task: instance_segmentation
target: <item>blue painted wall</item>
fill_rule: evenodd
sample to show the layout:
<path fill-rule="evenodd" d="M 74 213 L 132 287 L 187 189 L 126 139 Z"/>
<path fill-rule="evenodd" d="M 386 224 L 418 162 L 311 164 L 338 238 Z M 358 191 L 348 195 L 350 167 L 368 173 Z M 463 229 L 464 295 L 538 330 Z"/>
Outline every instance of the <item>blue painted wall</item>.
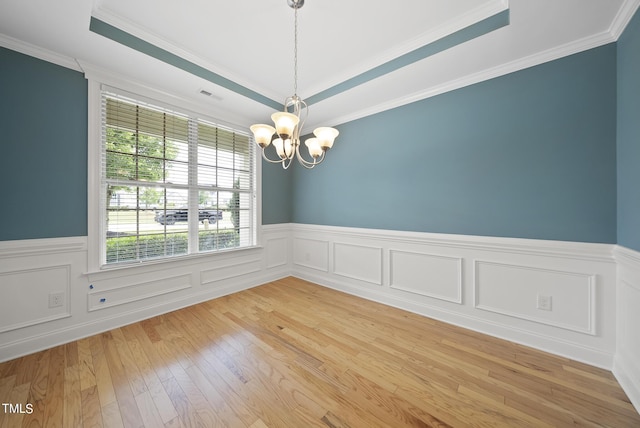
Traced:
<path fill-rule="evenodd" d="M 0 199 L 0 240 L 9 240 L 77 236 L 87 236 L 87 84 L 84 76 L 80 73 L 0 47 L 0 181 L 2 188 Z"/>
<path fill-rule="evenodd" d="M 263 164 L 263 224 L 292 222 L 451 233 L 599 242 L 616 242 L 616 45 L 609 45 L 342 125 L 339 139 L 323 166 L 310 172 L 299 167 L 284 172 L 278 165 Z M 0 240 L 77 236 L 87 235 L 86 137 L 87 133 L 87 86 L 82 74 L 5 49 L 0 49 L 1 125 L 0 178 L 5 188 L 1 206 L 17 208 L 0 210 Z M 638 208 L 622 210 L 619 221 L 637 217 Z M 631 236 L 634 223 L 619 228 L 621 241 Z M 630 201 L 635 194 L 621 183 L 619 191 Z M 636 173 L 633 167 L 620 170 L 620 177 Z M 36 119 L 26 127 L 26 118 Z"/>
<path fill-rule="evenodd" d="M 271 224 L 290 223 L 292 220 L 292 188 L 291 171 L 282 169 L 281 165 L 269 164 L 263 160 L 262 169 L 262 224 Z M 276 158 L 275 153 L 269 153 L 271 160 Z"/>
<path fill-rule="evenodd" d="M 619 244 L 640 252 L 640 10 L 635 15 L 618 41 L 618 129 L 618 234 L 617 239 Z"/>
<path fill-rule="evenodd" d="M 604 46 L 338 126 L 340 135 L 324 164 L 315 170 L 294 169 L 293 221 L 299 223 L 462 234 L 615 243 L 616 239 L 616 45 Z"/>

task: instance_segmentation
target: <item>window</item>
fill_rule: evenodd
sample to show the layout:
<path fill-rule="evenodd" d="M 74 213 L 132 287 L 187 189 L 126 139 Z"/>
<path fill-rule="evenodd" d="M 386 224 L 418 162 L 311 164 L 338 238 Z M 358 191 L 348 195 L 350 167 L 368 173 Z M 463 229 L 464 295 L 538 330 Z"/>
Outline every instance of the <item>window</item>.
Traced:
<path fill-rule="evenodd" d="M 172 257 L 252 246 L 255 242 L 254 153 L 247 133 L 212 123 L 193 114 L 155 105 L 151 102 L 132 99 L 115 91 L 103 89 L 101 93 L 102 99 L 101 192 L 100 199 L 102 264 L 114 264 Z"/>

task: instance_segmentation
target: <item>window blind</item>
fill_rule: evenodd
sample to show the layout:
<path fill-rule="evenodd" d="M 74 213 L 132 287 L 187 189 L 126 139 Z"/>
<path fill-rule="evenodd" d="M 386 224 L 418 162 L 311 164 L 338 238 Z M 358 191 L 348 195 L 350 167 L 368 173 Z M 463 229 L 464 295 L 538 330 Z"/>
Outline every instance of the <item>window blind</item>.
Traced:
<path fill-rule="evenodd" d="M 247 133 L 213 123 L 192 113 L 182 112 L 128 97 L 112 91 L 102 90 L 102 188 L 103 263 L 109 264 L 144 261 L 253 245 L 255 241 L 255 212 L 254 193 L 255 171 L 253 148 Z"/>

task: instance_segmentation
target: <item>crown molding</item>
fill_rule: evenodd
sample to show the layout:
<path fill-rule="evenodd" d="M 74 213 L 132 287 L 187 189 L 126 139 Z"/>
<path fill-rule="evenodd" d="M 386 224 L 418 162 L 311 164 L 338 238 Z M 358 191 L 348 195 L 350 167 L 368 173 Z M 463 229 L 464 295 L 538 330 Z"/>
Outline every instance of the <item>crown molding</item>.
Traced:
<path fill-rule="evenodd" d="M 609 32 L 613 39 L 617 41 L 630 21 L 633 17 L 637 10 L 640 5 L 640 0 L 625 0 L 623 4 L 620 8 L 611 25 Z"/>
<path fill-rule="evenodd" d="M 438 26 L 430 29 L 399 45 L 378 54 L 369 61 L 360 63 L 355 67 L 343 71 L 330 80 L 326 80 L 308 87 L 306 91 L 310 95 L 305 98 L 310 98 L 331 88 L 382 65 L 390 62 L 407 54 L 480 22 L 509 9 L 508 0 L 495 0 L 488 4 L 484 4 Z"/>
<path fill-rule="evenodd" d="M 140 96 L 148 98 L 154 102 L 164 104 L 170 107 L 176 106 L 194 113 L 201 117 L 205 118 L 221 125 L 233 128 L 243 128 L 246 121 L 243 117 L 230 113 L 229 110 L 221 106 L 213 106 L 194 97 L 188 97 L 183 94 L 174 93 L 123 74 L 111 71 L 99 66 L 84 61 L 78 60 L 78 64 L 81 66 L 85 76 L 88 80 L 97 82 L 126 92 L 130 92 L 132 97 Z"/>
<path fill-rule="evenodd" d="M 556 47 L 543 51 L 494 67 L 453 80 L 375 105 L 369 108 L 357 111 L 345 116 L 336 117 L 331 120 L 325 121 L 333 126 L 345 123 L 432 97 L 481 82 L 512 73 L 538 65 L 601 46 L 617 41 L 609 31 L 593 35 Z M 338 95 L 339 96 L 349 93 L 348 91 Z"/>
<path fill-rule="evenodd" d="M 228 79 L 239 85 L 249 89 L 271 99 L 280 99 L 281 95 L 274 93 L 267 88 L 255 88 L 252 83 L 236 76 L 232 72 L 217 64 L 212 63 L 193 53 L 183 48 L 176 45 L 144 28 L 137 26 L 129 20 L 111 12 L 107 12 L 98 8 L 94 8 L 92 12 L 91 17 L 110 25 L 128 34 L 138 38 L 156 47 L 166 51 L 182 59 Z"/>
<path fill-rule="evenodd" d="M 67 68 L 77 71 L 82 72 L 83 70 L 74 58 L 66 56 L 60 54 L 40 47 L 2 34 L 0 34 L 0 46 L 27 55 L 55 64 Z"/>

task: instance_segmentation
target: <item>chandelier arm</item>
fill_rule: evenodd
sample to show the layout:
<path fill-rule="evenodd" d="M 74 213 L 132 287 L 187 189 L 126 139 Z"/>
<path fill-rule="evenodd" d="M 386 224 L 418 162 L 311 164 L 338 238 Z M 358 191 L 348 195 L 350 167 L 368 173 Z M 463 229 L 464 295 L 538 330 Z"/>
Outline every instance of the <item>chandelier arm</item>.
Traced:
<path fill-rule="evenodd" d="M 309 162 L 300 157 L 298 157 L 298 159 L 299 163 L 307 169 L 311 169 L 318 165 L 324 161 L 324 156 L 322 156 L 319 161 Z"/>
<path fill-rule="evenodd" d="M 314 160 L 312 161 L 305 160 L 301 153 L 299 149 L 300 145 L 298 144 L 296 147 L 296 157 L 300 164 L 304 166 L 305 168 L 310 169 L 320 164 L 324 160 L 326 151 L 321 152 L 323 153 L 318 158 L 314 158 Z"/>
<path fill-rule="evenodd" d="M 291 157 L 283 159 L 281 164 L 283 169 L 287 169 L 291 166 L 292 162 L 294 156 L 291 156 Z"/>
<path fill-rule="evenodd" d="M 300 121 L 297 128 L 298 132 L 298 138 L 300 142 L 300 135 L 302 132 L 303 127 L 308 117 L 308 108 L 306 102 L 303 101 L 305 100 L 300 100 L 300 111 L 299 113 Z M 302 112 L 302 111 L 304 110 L 304 116 Z"/>
<path fill-rule="evenodd" d="M 285 159 L 279 158 L 281 159 L 275 160 L 269 159 L 266 155 L 264 147 L 261 151 L 262 155 L 262 158 L 268 162 L 273 163 L 283 163 Z"/>

